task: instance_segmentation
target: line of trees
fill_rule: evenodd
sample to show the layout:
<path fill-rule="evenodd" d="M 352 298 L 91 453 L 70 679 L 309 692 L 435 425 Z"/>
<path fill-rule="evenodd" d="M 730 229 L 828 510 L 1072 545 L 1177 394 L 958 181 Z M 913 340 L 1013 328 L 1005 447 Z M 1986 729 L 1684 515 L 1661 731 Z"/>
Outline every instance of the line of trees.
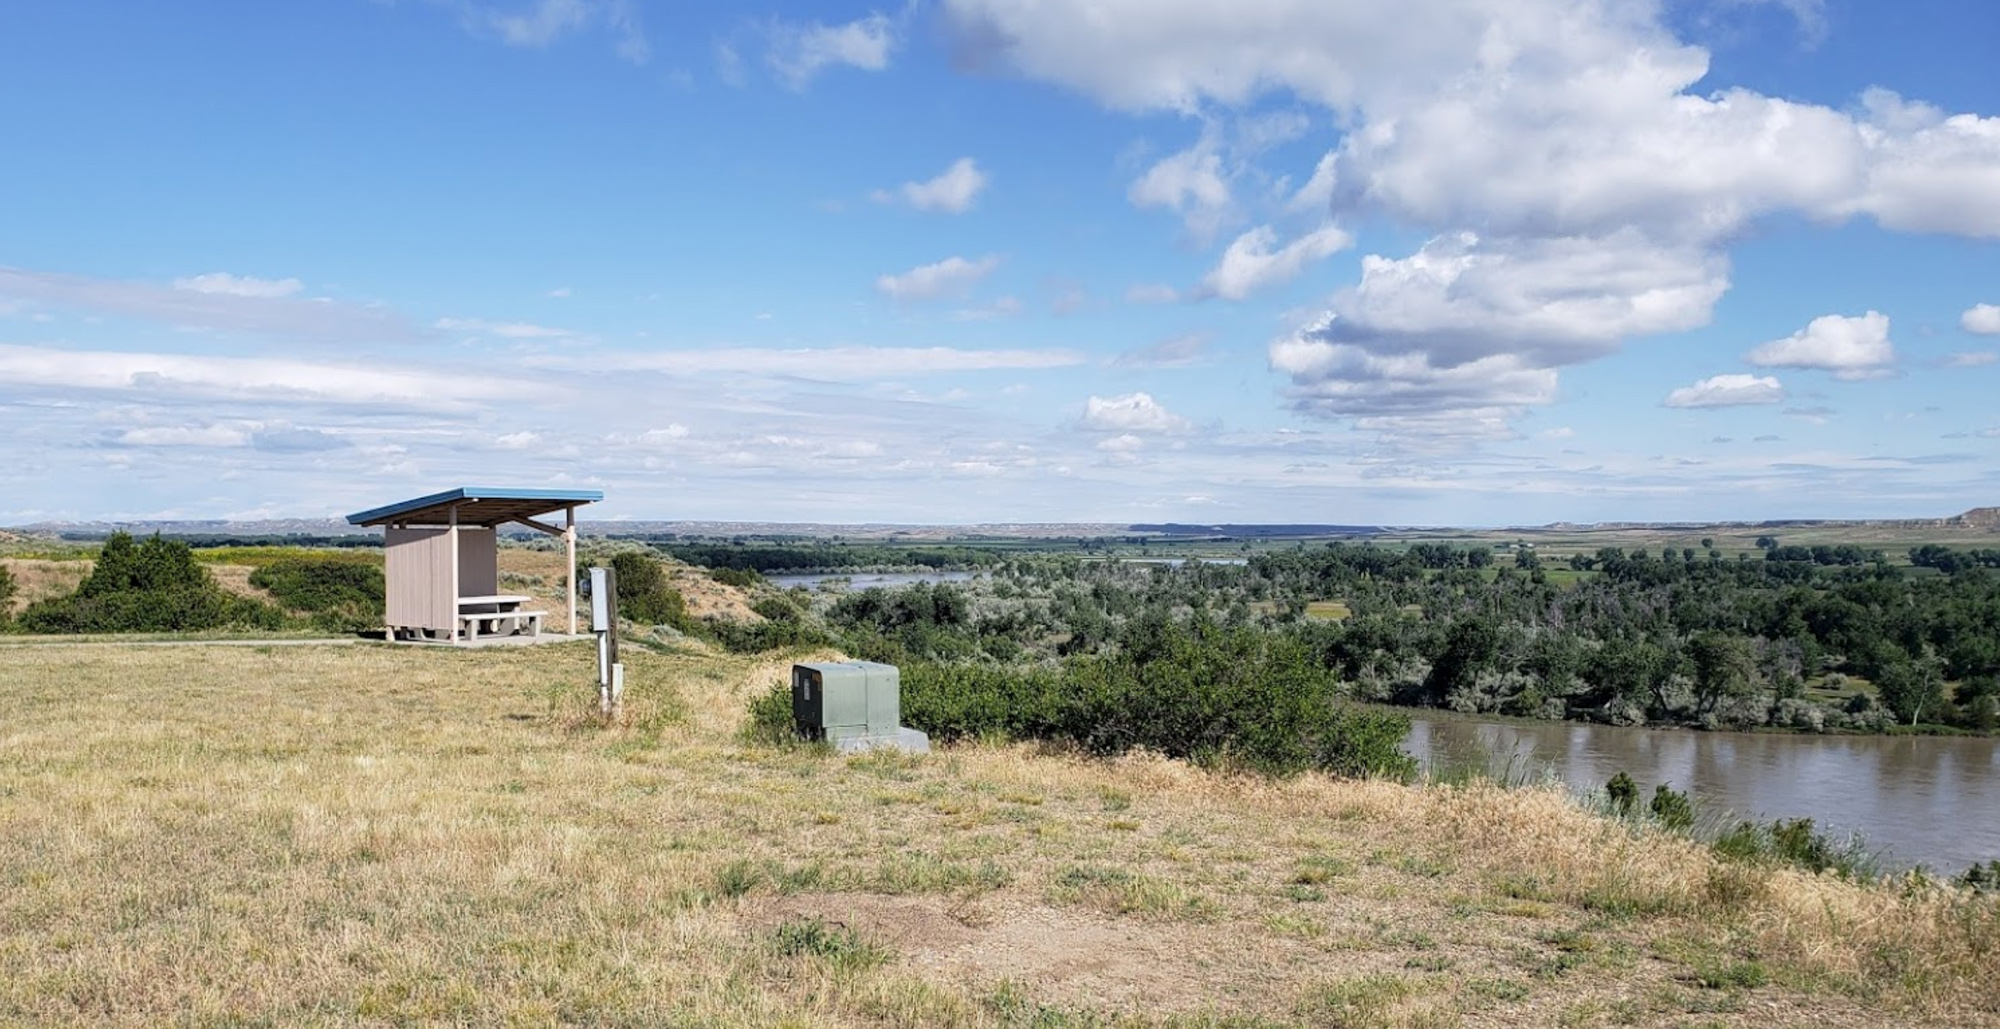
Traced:
<path fill-rule="evenodd" d="M 1114 656 L 1131 645 L 1131 625 L 1204 619 L 1286 637 L 1310 649 L 1348 697 L 1407 705 L 1614 723 L 1877 731 L 1911 723 L 1991 731 L 2000 718 L 2000 581 L 1978 566 L 1926 578 L 1836 548 L 1820 560 L 1729 560 L 1607 548 L 1583 560 L 1595 573 L 1559 586 L 1539 567 L 1492 567 L 1486 548 L 1335 546 L 1258 554 L 1245 564 L 1136 565 L 1049 556 L 1012 558 L 975 583 L 862 591 L 821 602 L 821 614 L 852 648 L 899 660 L 1051 666 L 1077 656 Z M 1306 611 L 1330 601 L 1345 609 L 1337 622 L 1309 618 Z"/>

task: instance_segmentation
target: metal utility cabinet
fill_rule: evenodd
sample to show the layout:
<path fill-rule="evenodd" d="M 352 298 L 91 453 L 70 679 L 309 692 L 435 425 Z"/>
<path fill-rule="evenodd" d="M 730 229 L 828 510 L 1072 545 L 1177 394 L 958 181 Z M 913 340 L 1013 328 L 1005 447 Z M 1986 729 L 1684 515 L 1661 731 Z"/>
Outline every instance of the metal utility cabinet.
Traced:
<path fill-rule="evenodd" d="M 900 672 L 895 666 L 873 662 L 851 661 L 793 665 L 792 702 L 795 727 L 803 737 L 832 743 L 839 751 L 850 752 L 886 746 L 921 753 L 929 750 L 925 733 L 900 726 Z"/>

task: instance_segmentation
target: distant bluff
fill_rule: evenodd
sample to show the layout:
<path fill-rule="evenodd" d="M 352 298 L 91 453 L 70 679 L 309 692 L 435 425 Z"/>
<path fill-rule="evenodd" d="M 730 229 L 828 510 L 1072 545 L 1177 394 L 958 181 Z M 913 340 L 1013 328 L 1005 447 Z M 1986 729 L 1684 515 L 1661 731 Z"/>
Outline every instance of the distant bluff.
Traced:
<path fill-rule="evenodd" d="M 1990 529 L 2000 529 L 2000 507 L 1978 507 L 1947 520 L 1950 524 L 1961 525 L 1968 527 Z"/>

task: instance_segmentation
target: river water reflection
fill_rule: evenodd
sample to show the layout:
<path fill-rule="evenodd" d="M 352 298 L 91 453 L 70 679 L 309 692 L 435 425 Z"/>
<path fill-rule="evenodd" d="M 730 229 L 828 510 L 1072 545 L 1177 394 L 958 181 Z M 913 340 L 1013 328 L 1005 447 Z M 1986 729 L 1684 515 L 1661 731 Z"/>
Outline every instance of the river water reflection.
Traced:
<path fill-rule="evenodd" d="M 1427 767 L 1440 769 L 1484 765 L 1493 776 L 1532 777 L 1548 771 L 1578 791 L 1599 788 L 1620 769 L 1641 783 L 1643 803 L 1661 781 L 1692 795 L 1701 811 L 1767 819 L 1810 817 L 1822 828 L 1863 832 L 1869 845 L 1895 867 L 1922 863 L 1937 872 L 1956 875 L 1975 861 L 2000 860 L 2000 741 L 1988 738 L 1787 735 L 1631 729 L 1572 723 L 1495 722 L 1449 716 L 1416 716 L 1405 749 Z"/>

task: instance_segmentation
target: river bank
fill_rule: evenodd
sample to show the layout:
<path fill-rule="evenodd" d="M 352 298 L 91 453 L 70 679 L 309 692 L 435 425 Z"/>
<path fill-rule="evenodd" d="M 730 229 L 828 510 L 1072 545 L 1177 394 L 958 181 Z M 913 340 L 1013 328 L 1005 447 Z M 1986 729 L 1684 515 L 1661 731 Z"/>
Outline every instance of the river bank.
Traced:
<path fill-rule="evenodd" d="M 1593 816 L 1560 791 L 1218 774 L 1142 754 L 1104 762 L 1031 745 L 966 745 L 923 757 L 851 756 L 744 742 L 745 703 L 780 678 L 789 659 L 629 650 L 627 719 L 606 730 L 590 718 L 593 653 L 586 644 L 476 652 L 363 644 L 338 647 L 21 649 L 0 672 L 0 896 L 0 1022 L 29 1025 L 362 1022 L 798 1025 L 1441 1026 L 1683 1024 L 2000 1026 L 1988 973 L 2000 945 L 2000 904 L 1955 890 L 1850 883 L 1773 866 L 1725 861 L 1691 840 Z"/>
<path fill-rule="evenodd" d="M 2000 796 L 1992 789 L 2000 780 L 2000 741 L 1989 737 L 1930 737 L 1731 732 L 1622 727 L 1403 711 L 1412 716 L 1413 731 L 1404 749 L 1432 769 L 1472 769 L 1502 781 L 1534 780 L 1549 775 L 1576 791 L 1599 791 L 1618 771 L 1627 773 L 1649 791 L 1659 783 L 1690 794 L 1709 823 L 1720 826 L 1738 819 L 1813 818 L 1818 826 L 1837 835 L 1858 832 L 1892 869 L 1922 865 L 1943 875 L 1956 875 L 1972 864 L 2000 857 Z"/>

